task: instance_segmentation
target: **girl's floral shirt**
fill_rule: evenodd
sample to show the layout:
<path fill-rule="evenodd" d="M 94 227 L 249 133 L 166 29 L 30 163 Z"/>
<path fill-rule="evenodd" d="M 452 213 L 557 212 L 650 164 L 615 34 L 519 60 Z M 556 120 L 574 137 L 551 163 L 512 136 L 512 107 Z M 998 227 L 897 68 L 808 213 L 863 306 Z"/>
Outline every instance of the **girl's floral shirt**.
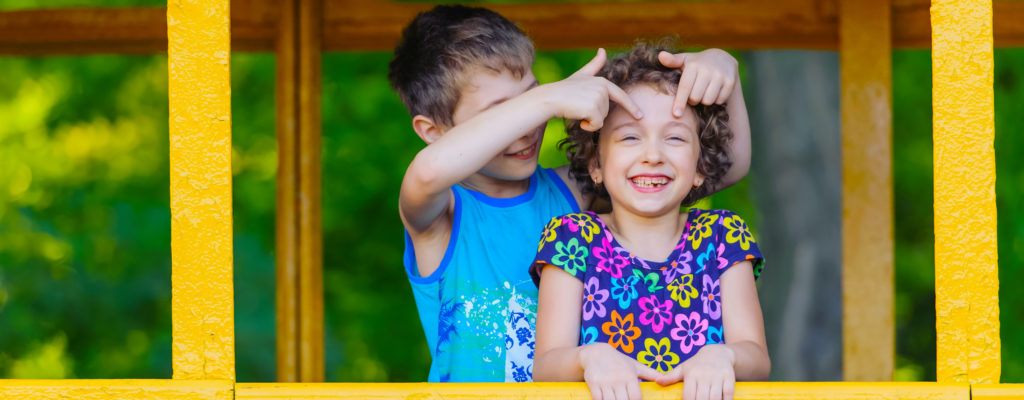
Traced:
<path fill-rule="evenodd" d="M 550 220 L 539 243 L 537 256 L 529 272 L 539 286 L 540 272 L 546 264 L 558 267 L 581 281 L 584 289 L 581 316 L 580 345 L 604 341 L 623 353 L 659 371 L 666 372 L 695 354 L 704 345 L 723 342 L 722 309 L 719 277 L 726 269 L 741 261 L 752 261 L 756 280 L 763 266 L 763 258 L 748 227 L 739 216 L 729 211 L 690 209 L 682 237 L 666 261 L 654 262 L 641 259 L 619 245 L 598 216 L 590 212 L 570 214 Z"/>

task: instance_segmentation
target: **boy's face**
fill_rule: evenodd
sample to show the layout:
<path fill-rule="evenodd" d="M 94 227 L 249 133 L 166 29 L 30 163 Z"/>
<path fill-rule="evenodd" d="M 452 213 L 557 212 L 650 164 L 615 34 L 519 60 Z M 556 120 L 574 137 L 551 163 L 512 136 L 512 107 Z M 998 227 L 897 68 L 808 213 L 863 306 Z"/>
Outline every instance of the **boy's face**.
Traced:
<path fill-rule="evenodd" d="M 700 148 L 697 133 L 697 118 L 692 109 L 687 106 L 682 117 L 674 117 L 671 112 L 674 99 L 673 95 L 662 93 L 650 85 L 638 85 L 627 89 L 627 93 L 644 114 L 642 119 L 637 120 L 621 107 L 615 107 L 606 118 L 598 140 L 598 164 L 591 168 L 591 176 L 604 184 L 612 200 L 613 210 L 648 217 L 655 217 L 670 213 L 678 213 L 681 202 L 693 187 L 704 180 L 696 171 Z"/>
<path fill-rule="evenodd" d="M 468 73 L 466 84 L 462 90 L 460 100 L 456 106 L 452 121 L 457 125 L 492 107 L 517 96 L 538 85 L 533 73 L 529 70 L 521 77 L 517 78 L 510 72 L 506 70 L 499 72 L 484 68 L 478 68 Z M 521 181 L 527 179 L 534 173 L 546 123 L 524 133 L 519 138 L 481 169 L 479 173 L 489 177 L 505 181 Z M 480 132 L 481 135 L 489 132 Z"/>

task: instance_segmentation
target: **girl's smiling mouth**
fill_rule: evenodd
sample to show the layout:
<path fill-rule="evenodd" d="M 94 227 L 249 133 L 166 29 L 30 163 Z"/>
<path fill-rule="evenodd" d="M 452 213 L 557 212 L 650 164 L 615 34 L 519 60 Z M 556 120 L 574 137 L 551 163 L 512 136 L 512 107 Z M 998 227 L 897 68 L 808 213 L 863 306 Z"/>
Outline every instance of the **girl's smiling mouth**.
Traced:
<path fill-rule="evenodd" d="M 672 179 L 664 175 L 652 175 L 645 174 L 641 175 L 637 175 L 628 179 L 635 190 L 646 193 L 657 192 L 663 190 L 668 183 L 672 181 Z"/>

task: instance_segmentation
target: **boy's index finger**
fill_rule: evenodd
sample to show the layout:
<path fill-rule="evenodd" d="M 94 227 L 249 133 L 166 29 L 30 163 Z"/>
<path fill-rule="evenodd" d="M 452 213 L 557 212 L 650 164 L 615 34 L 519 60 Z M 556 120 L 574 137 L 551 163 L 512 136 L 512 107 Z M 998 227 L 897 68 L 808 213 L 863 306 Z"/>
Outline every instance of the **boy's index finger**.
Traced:
<path fill-rule="evenodd" d="M 666 67 L 671 68 L 682 68 L 686 62 L 687 53 L 672 54 L 666 51 L 661 51 L 658 55 L 659 62 Z"/>
<path fill-rule="evenodd" d="M 594 58 L 582 67 L 575 73 L 572 75 L 582 75 L 595 76 L 599 72 L 606 62 L 607 56 L 606 52 L 603 48 L 599 48 Z"/>
<path fill-rule="evenodd" d="M 643 117 L 643 113 L 626 92 L 622 89 L 610 81 L 606 81 L 609 99 L 625 109 L 636 119 L 640 119 Z"/>

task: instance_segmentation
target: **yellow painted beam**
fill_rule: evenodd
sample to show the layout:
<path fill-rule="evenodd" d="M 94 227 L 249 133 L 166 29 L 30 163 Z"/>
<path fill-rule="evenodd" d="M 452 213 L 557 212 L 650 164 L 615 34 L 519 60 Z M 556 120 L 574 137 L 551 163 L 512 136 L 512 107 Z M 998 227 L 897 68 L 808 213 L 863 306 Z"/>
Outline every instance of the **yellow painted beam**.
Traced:
<path fill-rule="evenodd" d="M 66 399 L 97 400 L 148 400 L 152 399 L 173 400 L 233 400 L 234 383 L 230 381 L 202 380 L 70 380 L 0 380 L 0 398 L 7 400 Z"/>
<path fill-rule="evenodd" d="M 171 206 L 173 379 L 235 379 L 232 263 L 233 259 L 232 231 L 230 69 L 229 0 L 173 0 L 167 4 L 170 129 L 170 184 Z"/>
<path fill-rule="evenodd" d="M 503 399 L 513 398 L 541 400 L 590 399 L 590 394 L 585 384 L 581 383 L 477 384 L 433 383 L 322 383 L 318 384 L 272 383 L 237 383 L 235 400 L 265 400 L 307 398 L 323 400 L 364 400 L 444 399 L 450 400 Z M 970 400 L 970 390 L 967 384 L 831 382 L 824 383 L 794 382 L 741 382 L 736 385 L 735 400 L 843 400 L 891 399 L 912 400 Z M 682 384 L 664 387 L 651 383 L 641 383 L 642 398 L 646 400 L 678 400 L 682 392 Z"/>
<path fill-rule="evenodd" d="M 1000 374 L 1000 354 L 995 183 L 993 73 L 993 33 L 991 0 L 933 0 L 931 8 L 932 37 L 934 202 L 937 348 L 937 377 L 940 382 L 998 383 Z"/>
<path fill-rule="evenodd" d="M 894 368 L 895 331 L 894 326 L 893 229 L 891 71 L 891 0 L 841 0 L 839 4 L 842 156 L 842 209 L 843 367 L 844 381 L 891 381 Z"/>
<path fill-rule="evenodd" d="M 1024 384 L 979 384 L 971 386 L 971 400 L 1017 400 L 1024 399 Z"/>

